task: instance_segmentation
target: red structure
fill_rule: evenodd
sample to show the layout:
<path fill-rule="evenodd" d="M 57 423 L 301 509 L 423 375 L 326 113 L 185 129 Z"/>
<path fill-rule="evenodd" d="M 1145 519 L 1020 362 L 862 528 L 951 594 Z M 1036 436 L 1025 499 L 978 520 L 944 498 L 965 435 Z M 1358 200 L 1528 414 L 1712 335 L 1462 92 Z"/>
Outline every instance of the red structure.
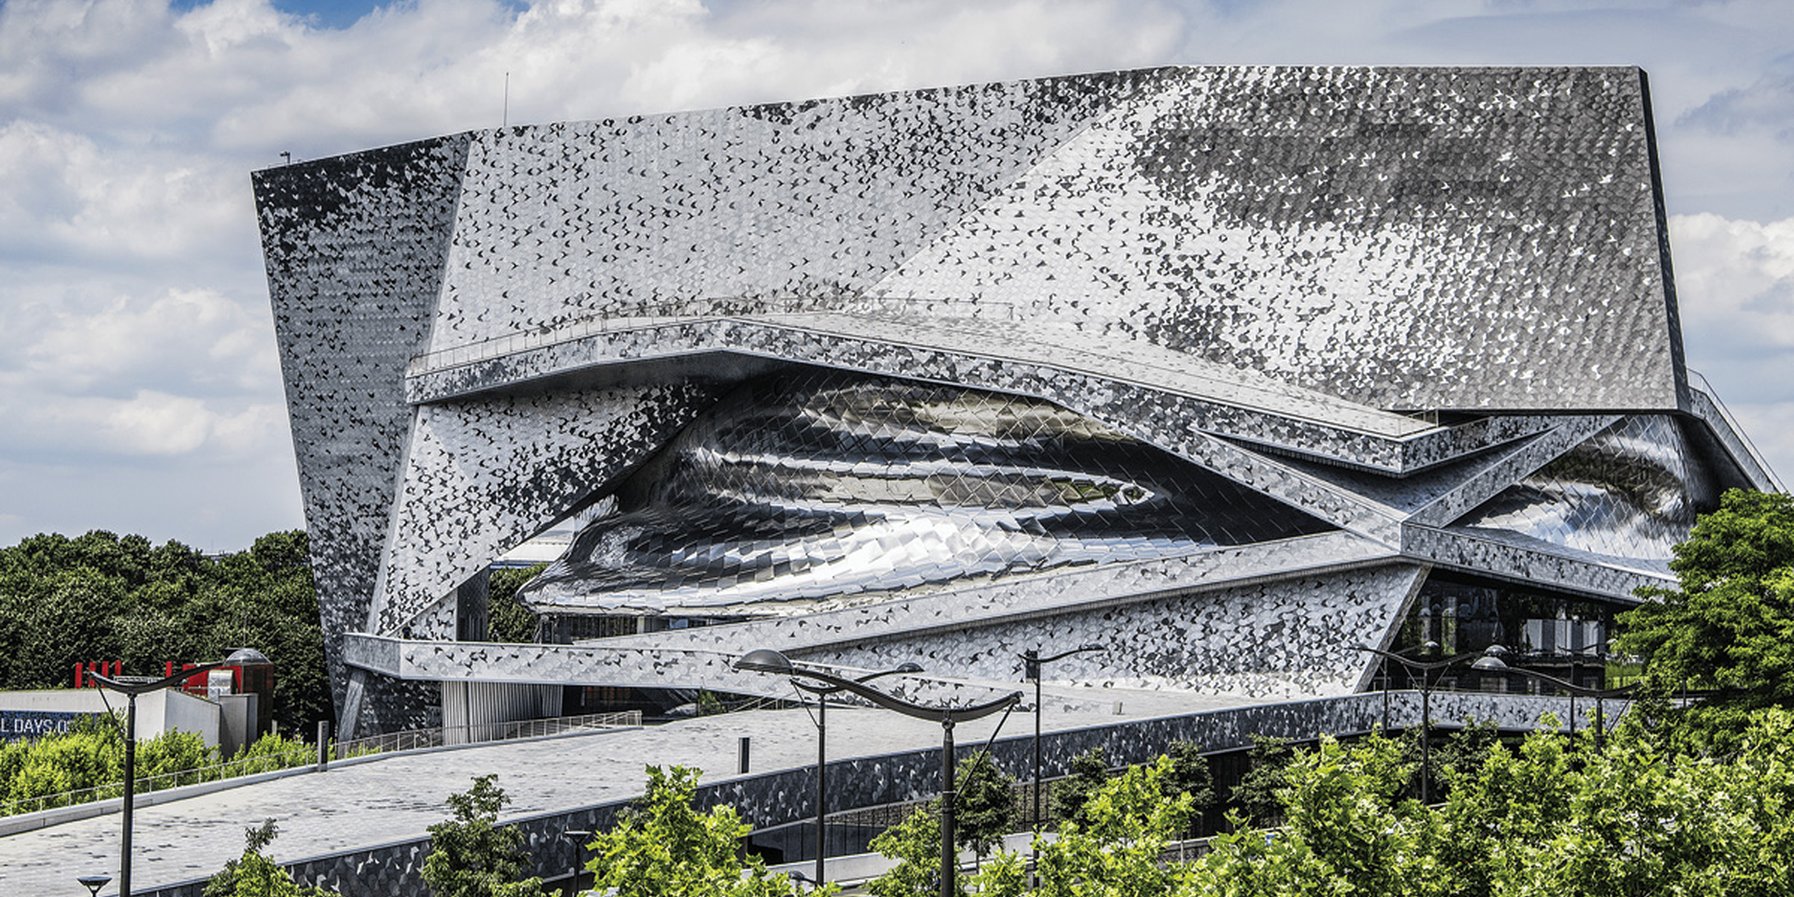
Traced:
<path fill-rule="evenodd" d="M 78 689 L 89 685 L 88 676 L 94 673 L 114 678 L 122 675 L 123 665 L 121 659 L 111 661 L 98 661 L 78 662 L 74 664 L 74 687 Z"/>

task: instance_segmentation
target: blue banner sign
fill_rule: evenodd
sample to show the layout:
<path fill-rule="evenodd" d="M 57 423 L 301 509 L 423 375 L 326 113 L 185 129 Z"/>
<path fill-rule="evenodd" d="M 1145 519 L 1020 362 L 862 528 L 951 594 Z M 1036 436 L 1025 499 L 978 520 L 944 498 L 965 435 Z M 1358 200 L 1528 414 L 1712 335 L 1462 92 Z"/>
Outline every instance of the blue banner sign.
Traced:
<path fill-rule="evenodd" d="M 43 735 L 65 733 L 77 719 L 97 714 L 74 712 L 50 711 L 0 710 L 0 742 L 37 738 Z"/>

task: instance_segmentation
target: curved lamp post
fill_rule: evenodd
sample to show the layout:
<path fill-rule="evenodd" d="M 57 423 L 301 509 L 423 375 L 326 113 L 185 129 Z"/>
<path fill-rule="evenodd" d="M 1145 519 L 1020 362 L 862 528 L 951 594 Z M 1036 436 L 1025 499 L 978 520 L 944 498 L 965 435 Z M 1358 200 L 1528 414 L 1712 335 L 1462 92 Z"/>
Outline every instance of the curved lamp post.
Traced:
<path fill-rule="evenodd" d="M 1380 659 L 1382 703 L 1382 729 L 1386 732 L 1391 728 L 1389 695 L 1390 689 L 1389 663 L 1387 659 Z M 1439 643 L 1429 639 L 1423 643 L 1393 652 L 1395 654 L 1406 655 L 1410 652 L 1419 651 L 1422 656 L 1429 656 L 1437 654 L 1440 649 Z"/>
<path fill-rule="evenodd" d="M 118 897 L 131 897 L 132 847 L 134 812 L 136 733 L 136 704 L 138 696 L 174 686 L 192 677 L 228 666 L 259 666 L 271 663 L 262 653 L 252 648 L 240 648 L 223 661 L 202 665 L 160 678 L 131 676 L 114 679 L 98 674 L 91 674 L 91 679 L 107 688 L 125 694 L 128 701 L 125 739 L 124 790 L 122 805 L 122 830 Z"/>
<path fill-rule="evenodd" d="M 1035 694 L 1033 743 L 1032 830 L 1037 836 L 1040 832 L 1042 819 L 1041 806 L 1042 766 L 1041 744 L 1042 726 L 1042 665 L 1080 653 L 1103 652 L 1107 650 L 1104 646 L 1096 644 L 1086 644 L 1051 656 L 1042 657 L 1038 648 L 1028 649 L 1017 656 L 1022 660 L 1024 680 L 1033 682 Z"/>
<path fill-rule="evenodd" d="M 1595 726 L 1597 751 L 1604 750 L 1604 733 L 1605 727 L 1604 702 L 1605 698 L 1623 696 L 1635 690 L 1636 684 L 1614 689 L 1592 689 L 1543 673 L 1507 664 L 1501 657 L 1509 653 L 1502 646 L 1494 645 L 1486 649 L 1483 656 L 1472 664 L 1471 668 L 1483 673 L 1518 674 L 1555 685 L 1569 693 L 1570 699 L 1570 735 L 1575 733 L 1575 700 L 1576 696 L 1593 697 L 1596 702 Z"/>
<path fill-rule="evenodd" d="M 734 665 L 734 669 L 812 679 L 862 698 L 877 706 L 915 718 L 940 722 L 943 732 L 942 757 L 942 844 L 940 880 L 942 897 L 955 897 L 957 862 L 954 821 L 955 799 L 953 728 L 957 723 L 976 720 L 1013 707 L 1023 696 L 1019 691 L 982 703 L 959 708 L 930 706 L 912 703 L 875 689 L 863 683 L 809 667 L 798 667 L 782 653 L 771 649 L 757 649 L 740 658 Z"/>
<path fill-rule="evenodd" d="M 825 830 L 826 808 L 826 710 L 829 695 L 842 691 L 841 686 L 816 685 L 800 682 L 794 677 L 791 682 L 795 688 L 817 696 L 818 708 L 815 720 L 818 731 L 818 749 L 815 779 L 816 797 L 816 853 L 812 886 L 818 888 L 826 881 L 824 864 L 826 851 Z M 922 667 L 909 661 L 895 668 L 876 672 L 855 678 L 856 682 L 863 683 L 886 676 L 922 672 Z"/>
<path fill-rule="evenodd" d="M 1418 673 L 1422 700 L 1422 744 L 1421 799 L 1423 804 L 1430 803 L 1430 693 L 1433 686 L 1435 674 L 1474 655 L 1464 654 L 1437 661 L 1422 661 L 1389 651 L 1362 644 L 1354 646 L 1357 651 L 1374 654 L 1387 660 L 1392 660 L 1404 667 L 1410 674 Z M 1429 650 L 1436 650 L 1438 646 L 1433 642 L 1428 642 Z"/>
<path fill-rule="evenodd" d="M 1586 646 L 1581 649 L 1567 650 L 1562 653 L 1569 658 L 1569 682 L 1581 686 L 1577 674 L 1577 658 L 1590 658 L 1595 660 L 1604 667 L 1609 656 L 1600 644 Z M 1600 681 L 1605 682 L 1605 671 Z"/>
<path fill-rule="evenodd" d="M 592 830 L 574 829 L 566 829 L 561 832 L 562 836 L 566 838 L 573 843 L 575 852 L 575 864 L 572 875 L 574 888 L 577 893 L 579 882 L 580 874 L 584 867 L 584 854 L 587 846 L 595 837 L 596 832 Z"/>

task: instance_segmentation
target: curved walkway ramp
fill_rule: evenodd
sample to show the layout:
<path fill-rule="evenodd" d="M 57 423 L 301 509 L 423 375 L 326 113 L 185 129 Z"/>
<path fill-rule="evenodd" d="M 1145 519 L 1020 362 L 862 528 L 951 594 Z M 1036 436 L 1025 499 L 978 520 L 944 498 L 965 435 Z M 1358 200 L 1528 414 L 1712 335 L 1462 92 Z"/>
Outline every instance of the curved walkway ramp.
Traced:
<path fill-rule="evenodd" d="M 578 847 L 565 831 L 606 829 L 626 802 L 639 795 L 646 759 L 704 770 L 700 800 L 733 804 L 757 829 L 794 822 L 813 815 L 810 763 L 815 753 L 814 730 L 802 710 L 744 712 L 641 729 L 402 756 L 223 791 L 141 809 L 136 820 L 135 890 L 144 897 L 199 897 L 205 879 L 242 851 L 242 831 L 272 817 L 282 831 L 271 850 L 299 879 L 360 897 L 411 894 L 428 847 L 426 827 L 446 817 L 445 799 L 480 774 L 495 773 L 513 801 L 507 822 L 524 830 L 535 874 L 562 877 L 576 866 Z M 1321 733 L 1362 733 L 1384 722 L 1385 696 L 1380 692 L 1342 697 L 1164 713 L 1164 708 L 1118 719 L 1109 707 L 1048 708 L 1042 747 L 1046 775 L 1061 776 L 1074 755 L 1100 745 L 1120 764 L 1156 757 L 1172 739 L 1195 740 L 1213 751 L 1244 747 L 1253 733 L 1311 740 Z M 884 712 L 842 708 L 831 714 L 831 812 L 931 798 L 938 770 L 939 728 Z M 104 816 L 0 838 L 0 891 L 9 894 L 72 894 L 75 875 L 117 872 L 118 818 Z M 1445 693 L 1433 696 L 1435 724 L 1464 719 L 1492 719 L 1509 729 L 1529 729 L 1543 712 L 1563 713 L 1562 699 Z M 1032 757 L 1026 716 L 1010 717 L 992 748 L 999 765 L 1019 773 Z M 1418 722 L 1420 698 L 1409 691 L 1388 694 L 1388 723 L 1397 728 Z M 1001 718 L 994 717 L 958 730 L 961 757 L 982 748 Z M 751 739 L 752 766 L 747 774 L 737 773 L 737 748 L 742 737 Z"/>

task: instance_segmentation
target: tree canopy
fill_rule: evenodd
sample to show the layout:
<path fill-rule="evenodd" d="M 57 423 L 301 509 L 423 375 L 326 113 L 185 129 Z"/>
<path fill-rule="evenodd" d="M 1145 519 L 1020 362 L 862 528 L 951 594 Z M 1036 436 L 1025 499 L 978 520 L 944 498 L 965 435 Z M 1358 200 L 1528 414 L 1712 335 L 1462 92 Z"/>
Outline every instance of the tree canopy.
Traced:
<path fill-rule="evenodd" d="M 335 893 L 321 888 L 298 885 L 286 870 L 277 864 L 266 852 L 279 830 L 271 818 L 258 827 L 246 829 L 246 849 L 239 858 L 228 861 L 224 869 L 210 878 L 204 886 L 203 897 L 338 897 Z"/>
<path fill-rule="evenodd" d="M 78 537 L 37 535 L 0 550 L 0 617 L 9 623 L 0 629 L 0 687 L 21 689 L 69 686 L 75 663 L 121 659 L 128 674 L 159 674 L 167 661 L 202 662 L 224 658 L 232 649 L 248 646 L 262 650 L 276 665 L 274 720 L 291 731 L 333 715 L 323 668 L 323 646 L 316 595 L 307 559 L 307 539 L 302 531 L 273 532 L 260 538 L 246 551 L 211 557 L 173 540 L 156 546 L 140 536 L 94 531 Z"/>
<path fill-rule="evenodd" d="M 648 766 L 647 793 L 611 830 L 597 834 L 587 849 L 592 856 L 586 867 L 594 876 L 594 890 L 588 894 L 618 897 L 657 897 L 676 894 L 685 897 L 794 897 L 797 888 L 791 878 L 768 871 L 759 856 L 742 857 L 739 844 L 751 828 L 726 804 L 701 813 L 694 803 L 699 772 L 689 768 Z"/>
<path fill-rule="evenodd" d="M 529 643 L 536 641 L 539 617 L 515 597 L 521 587 L 546 569 L 546 563 L 528 567 L 493 570 L 489 580 L 489 640 L 496 642 Z"/>
<path fill-rule="evenodd" d="M 496 784 L 496 773 L 474 777 L 471 788 L 447 798 L 453 815 L 448 820 L 429 827 L 432 848 L 426 857 L 421 876 L 434 897 L 541 897 L 541 879 L 523 876 L 523 833 L 514 827 L 497 825 L 498 816 L 510 799 Z"/>
<path fill-rule="evenodd" d="M 1001 843 L 1003 837 L 1016 829 L 1018 817 L 1014 797 L 1015 779 L 1002 771 L 986 752 L 979 752 L 958 765 L 955 778 L 957 797 L 955 804 L 956 818 L 955 840 L 957 848 L 973 851 L 980 859 Z"/>
<path fill-rule="evenodd" d="M 1794 707 L 1794 499 L 1787 494 L 1734 490 L 1724 493 L 1719 509 L 1700 518 L 1687 540 L 1677 546 L 1670 567 L 1679 579 L 1679 588 L 1641 588 L 1640 596 L 1650 600 L 1618 617 L 1621 633 L 1615 644 L 1620 651 L 1644 657 L 1647 682 L 1659 693 L 1668 694 L 1684 685 L 1713 690 L 1706 715 L 1730 716 L 1740 711 L 1771 705 Z"/>

